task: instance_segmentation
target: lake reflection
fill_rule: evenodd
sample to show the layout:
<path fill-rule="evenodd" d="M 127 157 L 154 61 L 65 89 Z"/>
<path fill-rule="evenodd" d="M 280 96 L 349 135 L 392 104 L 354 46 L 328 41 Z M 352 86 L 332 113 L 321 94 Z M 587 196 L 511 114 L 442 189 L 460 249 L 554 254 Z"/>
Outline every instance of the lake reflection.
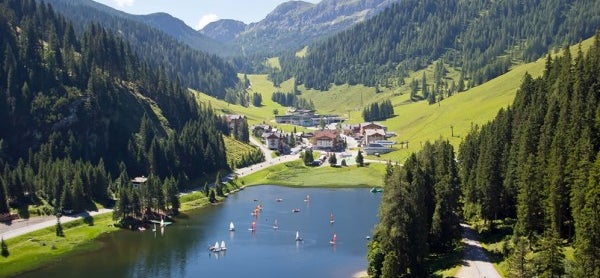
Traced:
<path fill-rule="evenodd" d="M 28 277 L 207 277 L 351 277 L 355 272 L 366 269 L 367 237 L 377 222 L 377 212 L 381 195 L 370 193 L 368 189 L 322 189 L 318 188 L 302 189 L 273 186 L 258 186 L 246 189 L 230 196 L 224 204 L 189 212 L 162 232 L 159 227 L 155 233 L 150 229 L 144 232 L 124 231 L 110 234 L 100 239 L 104 244 L 103 249 L 87 254 L 77 255 L 51 266 L 23 275 Z M 216 253 L 207 250 L 217 242 L 225 241 L 228 251 Z M 262 205 L 262 211 L 256 216 L 251 215 L 257 205 Z M 335 232 L 337 236 L 337 243 L 334 247 L 329 242 Z M 229 231 L 229 222 L 235 222 L 235 232 Z M 304 240 L 295 242 L 296 230 Z M 256 231 L 250 232 L 252 221 L 256 221 Z M 331 213 L 335 215 L 335 223 L 330 223 Z M 277 219 L 278 229 L 272 227 Z M 296 208 L 301 211 L 295 213 L 291 211 Z M 305 201 L 308 194 L 311 201 Z"/>

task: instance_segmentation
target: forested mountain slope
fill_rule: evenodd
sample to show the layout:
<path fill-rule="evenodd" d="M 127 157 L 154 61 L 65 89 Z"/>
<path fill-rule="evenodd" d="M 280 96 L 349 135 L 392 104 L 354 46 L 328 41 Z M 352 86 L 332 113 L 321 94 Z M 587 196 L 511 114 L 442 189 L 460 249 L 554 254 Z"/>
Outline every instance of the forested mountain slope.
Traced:
<path fill-rule="evenodd" d="M 8 213 L 7 205 L 26 211 L 28 204 L 44 205 L 44 212 L 52 214 L 66 208 L 80 211 L 96 202 L 109 203 L 111 194 L 124 194 L 128 192 L 129 176 L 150 176 L 149 183 L 157 188 L 138 197 L 145 201 L 155 200 L 145 204 L 155 209 L 164 209 L 166 194 L 177 195 L 177 186 L 188 186 L 186 181 L 227 168 L 222 131 L 228 132 L 226 124 L 207 107 L 199 107 L 186 88 L 177 80 L 171 81 L 163 71 L 157 70 L 138 57 L 127 42 L 96 24 L 90 24 L 77 36 L 72 23 L 54 13 L 52 6 L 31 0 L 1 0 L 0 5 L 0 58 L 3 62 L 0 68 L 0 162 L 0 214 Z"/>
<path fill-rule="evenodd" d="M 136 54 L 151 66 L 162 71 L 172 80 L 179 78 L 182 86 L 196 89 L 219 98 L 224 98 L 227 88 L 233 88 L 238 81 L 236 72 L 232 66 L 220 58 L 193 49 L 188 45 L 175 39 L 186 34 L 179 33 L 170 35 L 160 30 L 153 28 L 148 24 L 143 22 L 155 17 L 162 18 L 156 15 L 147 17 L 135 16 L 127 14 L 89 0 L 45 0 L 53 5 L 58 12 L 62 13 L 65 17 L 74 22 L 74 29 L 77 34 L 82 33 L 90 24 L 95 23 L 99 24 L 104 28 L 111 30 L 129 43 Z"/>
<path fill-rule="evenodd" d="M 450 143 L 441 139 L 433 144 L 427 142 L 419 153 L 410 155 L 402 167 L 388 165 L 379 216 L 381 220 L 375 229 L 373 240 L 369 245 L 369 273 L 371 277 L 424 277 L 431 268 L 429 254 L 434 254 L 433 261 L 459 245 L 459 219 L 463 218 L 485 231 L 486 245 L 493 259 L 507 271 L 507 277 L 596 277 L 600 275 L 600 152 L 600 31 L 588 51 L 572 53 L 566 48 L 554 58 L 548 55 L 543 75 L 537 78 L 526 74 L 511 106 L 499 111 L 495 119 L 479 128 L 476 124 L 462 141 L 457 157 Z M 495 238 L 502 239 L 500 244 L 495 242 Z M 490 250 L 492 243 L 497 246 Z"/>
<path fill-rule="evenodd" d="M 599 181 L 600 163 L 600 113 L 600 33 L 597 33 L 594 44 L 587 53 L 570 53 L 566 48 L 562 57 L 553 60 L 549 57 L 543 77 L 535 78 L 526 76 L 511 107 L 500 111 L 492 122 L 472 131 L 461 144 L 459 156 L 466 217 L 471 218 L 475 217 L 490 221 L 508 217 L 517 219 L 514 229 L 515 248 L 512 253 L 513 264 L 508 267 L 516 273 L 539 275 L 540 268 L 556 277 L 568 271 L 572 277 L 595 277 L 600 275 L 600 213 L 600 185 Z M 575 249 L 574 261 L 564 261 L 561 249 L 572 244 Z M 536 253 L 533 265 L 517 263 L 520 260 L 529 260 L 531 250 Z"/>
<path fill-rule="evenodd" d="M 277 83 L 295 75 L 307 88 L 327 89 L 331 83 L 348 84 L 385 85 L 405 76 L 407 72 L 422 68 L 441 58 L 446 63 L 461 70 L 471 86 L 480 84 L 507 71 L 514 62 L 531 61 L 552 47 L 570 44 L 591 36 L 600 25 L 600 2 L 591 0 L 575 1 L 558 0 L 554 1 L 494 1 L 472 0 L 464 1 L 404 0 L 394 5 L 372 18 L 328 39 L 310 46 L 306 58 L 298 58 L 292 53 L 281 57 L 282 72 L 271 75 Z"/>

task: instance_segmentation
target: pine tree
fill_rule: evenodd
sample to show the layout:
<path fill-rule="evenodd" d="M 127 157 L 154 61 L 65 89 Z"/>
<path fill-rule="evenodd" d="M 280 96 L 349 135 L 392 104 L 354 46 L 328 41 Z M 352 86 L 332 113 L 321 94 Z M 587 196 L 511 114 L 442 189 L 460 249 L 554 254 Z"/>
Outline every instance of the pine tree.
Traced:
<path fill-rule="evenodd" d="M 530 263 L 527 257 L 528 251 L 528 240 L 524 237 L 518 237 L 514 243 L 514 247 L 513 251 L 508 260 L 509 277 L 514 278 L 527 278 L 532 277 L 531 269 Z"/>
<path fill-rule="evenodd" d="M 539 277 L 554 278 L 562 277 L 564 273 L 564 256 L 561 245 L 561 241 L 557 232 L 553 229 L 549 229 L 544 234 L 541 240 L 539 253 L 538 253 L 534 263 L 536 267 L 536 273 Z"/>
<path fill-rule="evenodd" d="M 7 199 L 4 182 L 4 180 L 0 175 L 0 215 L 9 213 L 10 212 L 8 204 Z"/>
<path fill-rule="evenodd" d="M 600 154 L 599 154 L 592 168 L 584 201 L 584 205 L 580 212 L 580 216 L 576 218 L 576 229 L 574 262 L 572 268 L 572 273 L 569 273 L 574 277 L 600 277 L 600 183 Z"/>
<path fill-rule="evenodd" d="M 0 254 L 4 257 L 8 257 L 10 254 L 8 248 L 8 246 L 5 241 L 3 237 L 0 239 L 0 243 L 1 249 Z"/>
<path fill-rule="evenodd" d="M 328 161 L 331 167 L 335 167 L 337 163 L 337 159 L 335 153 L 331 153 L 333 154 L 330 154 Z"/>
<path fill-rule="evenodd" d="M 362 154 L 362 151 L 359 150 L 357 155 L 356 158 L 356 162 L 358 167 L 363 167 L 364 165 L 364 158 Z"/>

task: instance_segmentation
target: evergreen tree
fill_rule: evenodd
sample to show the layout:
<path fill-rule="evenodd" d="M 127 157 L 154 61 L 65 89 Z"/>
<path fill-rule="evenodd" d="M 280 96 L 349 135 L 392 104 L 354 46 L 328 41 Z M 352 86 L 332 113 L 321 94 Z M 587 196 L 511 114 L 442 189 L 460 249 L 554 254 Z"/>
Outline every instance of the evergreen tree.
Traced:
<path fill-rule="evenodd" d="M 336 166 L 337 162 L 337 159 L 335 153 L 331 153 L 329 157 L 328 162 L 332 168 L 333 167 Z"/>
<path fill-rule="evenodd" d="M 209 202 L 211 203 L 215 203 L 216 201 L 215 191 L 211 189 L 209 195 Z"/>
<path fill-rule="evenodd" d="M 1 249 L 0 254 L 4 257 L 6 258 L 7 257 L 10 255 L 8 248 L 8 246 L 5 241 L 3 237 L 0 240 L 0 247 Z"/>
<path fill-rule="evenodd" d="M 561 241 L 556 231 L 552 230 L 548 230 L 541 240 L 539 253 L 538 253 L 534 263 L 536 267 L 537 276 L 542 277 L 547 277 L 551 278 L 556 277 L 562 277 L 564 273 L 564 255 L 562 252 Z"/>
<path fill-rule="evenodd" d="M 523 237 L 518 237 L 513 244 L 515 244 L 514 249 L 511 255 L 508 259 L 509 277 L 514 278 L 527 278 L 532 277 L 530 262 L 527 258 L 528 250 L 528 246 L 527 239 Z"/>
<path fill-rule="evenodd" d="M 56 236 L 60 237 L 64 237 L 64 231 L 60 221 L 60 217 L 58 216 L 57 215 L 56 230 Z"/>
<path fill-rule="evenodd" d="M 592 169 L 588 185 L 585 196 L 584 203 L 585 204 L 581 210 L 580 215 L 576 219 L 576 229 L 574 262 L 572 268 L 572 273 L 569 274 L 575 277 L 596 277 L 600 275 L 600 210 L 597 209 L 600 207 L 600 155 L 598 155 Z"/>
<path fill-rule="evenodd" d="M 364 158 L 362 154 L 362 151 L 359 150 L 357 155 L 356 158 L 356 162 L 358 167 L 363 167 L 364 165 Z"/>
<path fill-rule="evenodd" d="M 4 183 L 4 179 L 0 176 L 0 215 L 9 213 L 10 211 L 7 200 L 6 195 L 5 187 Z"/>

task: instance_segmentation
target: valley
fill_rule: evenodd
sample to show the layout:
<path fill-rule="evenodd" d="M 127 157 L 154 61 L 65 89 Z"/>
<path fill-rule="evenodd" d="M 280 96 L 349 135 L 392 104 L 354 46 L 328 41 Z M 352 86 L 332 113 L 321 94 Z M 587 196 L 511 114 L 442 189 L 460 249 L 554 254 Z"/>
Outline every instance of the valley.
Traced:
<path fill-rule="evenodd" d="M 139 2 L 108 6 L 91 0 L 0 0 L 0 200 L 1 262 L 0 276 L 41 277 L 48 271 L 74 278 L 93 265 L 100 271 L 108 262 L 96 256 L 125 249 L 162 252 L 167 258 L 124 252 L 118 257 L 121 266 L 98 276 L 194 277 L 199 270 L 195 261 L 224 275 L 235 275 L 249 263 L 235 255 L 267 248 L 270 256 L 254 258 L 261 276 L 269 276 L 268 257 L 291 258 L 316 264 L 313 273 L 281 260 L 279 272 L 293 271 L 299 277 L 322 274 L 326 277 L 344 277 L 359 272 L 370 277 L 488 277 L 497 273 L 502 277 L 585 277 L 600 275 L 598 207 L 600 160 L 600 94 L 600 4 L 596 1 L 552 1 L 540 3 L 512 1 L 323 0 L 316 3 L 283 0 L 257 23 L 222 18 L 198 30 L 158 7 L 152 14 L 128 14 L 119 9 L 139 8 Z M 229 235 L 230 256 L 204 251 L 230 220 L 246 223 L 240 208 L 269 197 L 278 206 L 291 195 L 297 201 L 306 194 L 327 197 L 311 207 L 306 200 L 291 210 L 303 226 L 248 238 Z M 320 226 L 315 214 L 328 216 L 336 203 L 349 215 L 336 212 L 340 225 L 352 225 L 350 214 L 365 214 L 359 234 Z M 15 237 L 20 219 L 48 219 L 72 214 L 85 216 L 80 220 L 52 223 Z M 294 229 L 306 229 L 304 245 L 291 246 L 279 234 L 292 234 Z M 290 211 L 267 208 L 269 218 Z M 64 260 L 78 261 L 63 273 Z M 490 270 L 477 275 L 469 265 Z M 360 268 L 335 270 L 352 262 Z M 329 234 L 340 235 L 340 246 Z M 165 263 L 164 270 L 148 266 Z M 370 206 L 361 210 L 362 200 Z"/>

